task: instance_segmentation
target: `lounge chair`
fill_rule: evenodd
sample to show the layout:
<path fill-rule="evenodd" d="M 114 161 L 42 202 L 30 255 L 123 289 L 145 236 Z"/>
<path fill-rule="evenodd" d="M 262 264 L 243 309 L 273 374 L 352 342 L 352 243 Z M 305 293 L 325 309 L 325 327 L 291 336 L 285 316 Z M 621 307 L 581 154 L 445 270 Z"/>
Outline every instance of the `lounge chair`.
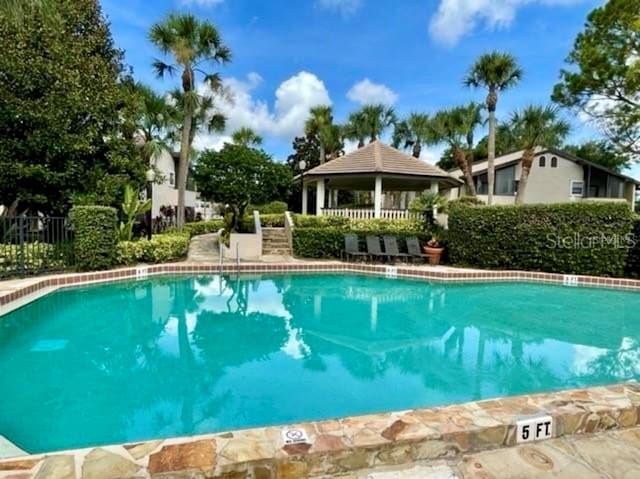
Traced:
<path fill-rule="evenodd" d="M 384 259 L 387 255 L 386 253 L 382 252 L 380 244 L 380 237 L 372 235 L 368 235 L 366 238 L 367 250 L 367 254 L 372 258 L 380 258 Z"/>
<path fill-rule="evenodd" d="M 396 237 L 394 236 L 385 235 L 383 238 L 384 242 L 386 255 L 390 259 L 395 258 L 406 259 L 410 257 L 410 255 L 406 253 L 400 253 Z"/>
<path fill-rule="evenodd" d="M 428 259 L 428 255 L 422 253 L 419 243 L 418 238 L 414 236 L 415 237 L 410 237 L 406 238 L 406 243 L 408 252 L 412 257 L 417 258 L 423 258 Z"/>
<path fill-rule="evenodd" d="M 345 255 L 345 259 L 361 257 L 367 257 L 369 253 L 359 251 L 359 240 L 357 234 L 345 234 L 344 237 Z"/>

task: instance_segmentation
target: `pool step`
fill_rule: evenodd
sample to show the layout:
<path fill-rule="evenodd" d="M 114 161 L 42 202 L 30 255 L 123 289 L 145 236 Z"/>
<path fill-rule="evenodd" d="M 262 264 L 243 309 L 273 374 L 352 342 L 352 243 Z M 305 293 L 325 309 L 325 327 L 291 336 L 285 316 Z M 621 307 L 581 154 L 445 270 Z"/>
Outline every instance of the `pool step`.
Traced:
<path fill-rule="evenodd" d="M 284 228 L 262 228 L 263 240 L 263 255 L 291 255 L 291 249 Z"/>
<path fill-rule="evenodd" d="M 5 436 L 0 435 L 0 459 L 10 458 L 24 456 L 28 455 L 28 453 L 21 449 L 4 437 Z"/>

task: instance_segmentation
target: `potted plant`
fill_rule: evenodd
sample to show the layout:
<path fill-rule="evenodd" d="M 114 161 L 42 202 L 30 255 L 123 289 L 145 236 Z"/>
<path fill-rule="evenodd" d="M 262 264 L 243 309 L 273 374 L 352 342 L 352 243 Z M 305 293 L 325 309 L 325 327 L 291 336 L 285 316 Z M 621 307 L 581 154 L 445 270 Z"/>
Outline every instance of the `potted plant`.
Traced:
<path fill-rule="evenodd" d="M 436 266 L 440 264 L 441 257 L 444 249 L 437 234 L 433 234 L 431 238 L 423 247 L 423 251 L 428 257 L 430 265 Z"/>

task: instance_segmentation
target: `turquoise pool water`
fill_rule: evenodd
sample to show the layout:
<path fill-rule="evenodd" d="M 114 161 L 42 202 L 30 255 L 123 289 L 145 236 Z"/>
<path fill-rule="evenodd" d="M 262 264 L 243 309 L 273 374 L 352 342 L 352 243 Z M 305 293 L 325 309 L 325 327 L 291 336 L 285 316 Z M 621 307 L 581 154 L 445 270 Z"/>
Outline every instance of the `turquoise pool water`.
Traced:
<path fill-rule="evenodd" d="M 258 277 L 169 277 L 59 291 L 0 318 L 0 433 L 30 452 L 39 452 L 384 411 L 422 407 L 517 394 L 640 379 L 640 293 L 564 287 L 538 284 L 444 284 L 353 275 L 275 275 Z"/>

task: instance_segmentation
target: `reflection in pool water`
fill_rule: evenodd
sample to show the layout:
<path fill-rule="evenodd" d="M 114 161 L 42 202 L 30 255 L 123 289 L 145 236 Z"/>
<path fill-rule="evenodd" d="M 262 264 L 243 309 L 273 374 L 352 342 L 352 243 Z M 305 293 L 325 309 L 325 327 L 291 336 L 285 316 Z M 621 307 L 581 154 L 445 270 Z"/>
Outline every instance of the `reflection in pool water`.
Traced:
<path fill-rule="evenodd" d="M 422 407 L 508 395 L 616 382 L 640 377 L 639 321 L 640 293 L 529 284 L 443 284 L 352 275 L 231 276 L 169 277 L 60 291 L 0 318 L 0 433 L 30 453 L 350 415 Z"/>

